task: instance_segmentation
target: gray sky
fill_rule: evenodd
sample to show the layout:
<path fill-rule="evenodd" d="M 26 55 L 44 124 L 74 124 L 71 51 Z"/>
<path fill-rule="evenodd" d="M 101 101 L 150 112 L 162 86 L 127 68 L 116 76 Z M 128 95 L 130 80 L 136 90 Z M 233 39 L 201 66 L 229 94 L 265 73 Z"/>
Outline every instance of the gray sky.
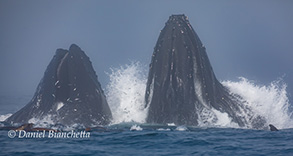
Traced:
<path fill-rule="evenodd" d="M 29 95 L 33 94 L 57 48 L 69 48 L 70 44 L 75 43 L 81 47 L 90 58 L 104 89 L 109 80 L 105 72 L 110 72 L 109 68 L 129 63 L 129 60 L 136 60 L 149 65 L 154 46 L 161 30 L 171 14 L 186 14 L 195 30 L 205 46 L 212 65 L 219 80 L 236 80 L 238 76 L 243 76 L 260 84 L 266 84 L 285 75 L 284 80 L 289 85 L 289 92 L 293 94 L 293 65 L 292 61 L 293 55 L 293 1 L 287 0 L 276 1 L 262 0 L 252 0 L 242 1 L 226 0 L 202 1 L 186 0 L 182 1 L 166 0 L 125 1 L 116 0 L 101 1 L 51 0 L 28 0 L 24 1 L 16 0 L 0 0 L 0 71 L 1 75 L 0 82 L 0 95 L 14 94 L 16 96 L 24 94 Z"/>

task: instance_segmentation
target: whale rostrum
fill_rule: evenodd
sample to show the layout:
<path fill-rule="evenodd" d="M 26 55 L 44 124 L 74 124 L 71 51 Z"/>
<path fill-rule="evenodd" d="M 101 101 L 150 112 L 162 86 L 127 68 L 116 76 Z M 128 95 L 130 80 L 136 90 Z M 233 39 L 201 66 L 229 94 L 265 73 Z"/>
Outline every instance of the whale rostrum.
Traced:
<path fill-rule="evenodd" d="M 254 114 L 251 109 L 243 104 L 241 98 L 237 95 L 231 94 L 228 89 L 223 86 L 217 79 L 214 73 L 206 52 L 206 48 L 202 43 L 185 15 L 172 15 L 166 23 L 160 34 L 154 50 L 149 68 L 148 78 L 145 97 L 145 107 L 149 109 L 146 121 L 149 123 L 157 123 L 159 124 L 174 123 L 178 125 L 196 125 L 208 123 L 217 122 L 217 113 L 225 113 L 233 120 L 231 121 L 242 127 L 263 128 L 266 122 L 263 117 Z"/>
<path fill-rule="evenodd" d="M 109 124 L 112 117 L 112 115 L 105 96 L 100 84 L 98 81 L 97 76 L 88 57 L 77 45 L 74 44 L 70 46 L 69 50 L 57 49 L 56 53 L 48 66 L 42 79 L 38 86 L 35 94 L 31 101 L 27 105 L 7 119 L 6 122 L 21 123 L 28 123 L 30 119 L 35 118 L 39 120 L 49 117 L 55 123 L 59 123 L 64 125 L 81 124 L 86 126 L 95 125 L 102 125 Z"/>

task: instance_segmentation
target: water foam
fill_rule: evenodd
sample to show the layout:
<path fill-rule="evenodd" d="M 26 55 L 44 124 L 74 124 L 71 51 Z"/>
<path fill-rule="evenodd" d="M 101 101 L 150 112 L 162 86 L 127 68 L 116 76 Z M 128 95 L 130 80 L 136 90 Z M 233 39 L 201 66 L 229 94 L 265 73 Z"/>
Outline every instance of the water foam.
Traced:
<path fill-rule="evenodd" d="M 55 123 L 53 119 L 55 117 L 52 115 L 48 115 L 41 118 L 38 118 L 34 117 L 29 120 L 28 123 L 32 123 L 37 127 L 52 127 L 50 126 L 55 124 Z"/>
<path fill-rule="evenodd" d="M 109 106 L 112 112 L 113 118 L 113 124 L 124 122 L 133 122 L 144 123 L 147 115 L 147 111 L 144 107 L 144 100 L 147 80 L 146 77 L 145 67 L 138 62 L 132 62 L 130 64 L 116 68 L 111 69 L 111 73 L 108 74 L 110 78 L 110 82 L 106 88 L 106 94 Z"/>
<path fill-rule="evenodd" d="M 0 122 L 3 122 L 4 121 L 12 115 L 10 112 L 9 114 L 1 115 L 0 116 Z"/>
<path fill-rule="evenodd" d="M 178 128 L 177 126 L 175 130 L 178 131 L 187 131 L 189 129 L 185 126 L 178 126 Z"/>
<path fill-rule="evenodd" d="M 144 129 L 142 128 L 141 127 L 137 125 L 133 125 L 130 129 L 130 131 L 142 131 Z"/>
<path fill-rule="evenodd" d="M 228 115 L 227 113 L 223 113 L 215 109 L 212 109 L 212 110 L 217 117 L 217 119 L 215 123 L 216 126 L 225 127 L 238 127 L 238 124 L 237 124 L 233 122 L 232 121 L 232 120 Z"/>
<path fill-rule="evenodd" d="M 199 118 L 198 121 L 198 126 L 201 127 L 215 127 L 228 128 L 232 127 L 235 128 L 239 128 L 238 124 L 232 121 L 232 117 L 231 119 L 226 112 L 221 112 L 213 108 L 209 108 L 205 107 L 203 108 L 197 112 Z"/>
<path fill-rule="evenodd" d="M 280 79 L 272 82 L 268 85 L 257 85 L 253 82 L 245 78 L 240 77 L 238 82 L 227 81 L 223 81 L 222 84 L 228 88 L 232 93 L 240 95 L 244 100 L 244 104 L 252 108 L 253 112 L 262 116 L 266 119 L 269 124 L 272 124 L 281 129 L 288 128 L 293 128 L 292 112 L 289 112 L 289 107 L 290 105 L 286 90 L 287 85 Z"/>
<path fill-rule="evenodd" d="M 169 128 L 163 129 L 165 128 L 158 128 L 157 131 L 171 131 L 171 129 Z"/>

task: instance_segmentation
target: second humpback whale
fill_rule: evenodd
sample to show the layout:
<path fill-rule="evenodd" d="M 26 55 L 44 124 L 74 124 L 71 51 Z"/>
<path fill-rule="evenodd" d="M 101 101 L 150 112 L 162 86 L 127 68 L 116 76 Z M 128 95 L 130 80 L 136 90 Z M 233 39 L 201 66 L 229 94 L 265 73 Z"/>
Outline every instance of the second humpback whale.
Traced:
<path fill-rule="evenodd" d="M 153 53 L 149 71 L 145 99 L 146 107 L 149 109 L 146 121 L 149 123 L 157 123 L 159 124 L 174 123 L 178 125 L 198 125 L 202 123 L 216 123 L 219 119 L 218 114 L 226 115 L 230 117 L 232 121 L 242 127 L 263 128 L 266 122 L 263 117 L 257 115 L 247 106 L 243 105 L 239 96 L 230 94 L 229 90 L 222 85 L 217 79 L 214 73 L 206 52 L 206 49 L 195 32 L 190 23 L 185 15 L 172 15 L 166 23 L 160 34 Z"/>
<path fill-rule="evenodd" d="M 42 79 L 38 86 L 35 94 L 31 101 L 27 105 L 7 119 L 6 121 L 12 123 L 28 123 L 33 118 L 40 120 L 48 117 L 56 123 L 59 123 L 64 125 L 81 124 L 85 126 L 109 124 L 112 117 L 112 115 L 105 96 L 100 84 L 98 81 L 97 76 L 88 57 L 77 45 L 74 44 L 70 46 L 69 50 L 59 49 L 57 50 L 55 55 L 48 66 Z"/>

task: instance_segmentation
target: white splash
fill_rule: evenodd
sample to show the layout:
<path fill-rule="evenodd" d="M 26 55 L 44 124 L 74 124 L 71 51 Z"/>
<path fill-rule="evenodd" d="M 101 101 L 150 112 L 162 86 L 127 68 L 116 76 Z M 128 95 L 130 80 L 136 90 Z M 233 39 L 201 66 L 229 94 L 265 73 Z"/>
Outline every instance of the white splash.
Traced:
<path fill-rule="evenodd" d="M 175 123 L 167 123 L 168 126 L 176 126 Z"/>
<path fill-rule="evenodd" d="M 232 122 L 232 120 L 228 115 L 227 113 L 223 113 L 215 109 L 212 109 L 212 113 L 213 111 L 214 113 L 217 118 L 216 123 L 215 121 L 215 126 L 224 127 L 232 127 L 236 128 L 239 127 L 237 123 Z"/>
<path fill-rule="evenodd" d="M 165 128 L 159 128 L 156 130 L 161 131 L 171 131 L 171 129 L 169 128 L 163 129 Z"/>
<path fill-rule="evenodd" d="M 124 122 L 136 122 L 141 123 L 145 122 L 146 117 L 147 113 L 147 109 L 144 108 L 144 101 L 146 85 L 146 74 L 145 70 L 142 65 L 138 62 L 132 62 L 131 64 L 112 69 L 110 74 L 108 74 L 110 78 L 110 83 L 107 85 L 106 90 L 107 99 L 113 116 L 113 124 Z"/>
<path fill-rule="evenodd" d="M 133 125 L 130 129 L 130 131 L 142 131 L 144 129 L 142 128 L 141 127 L 137 125 Z"/>
<path fill-rule="evenodd" d="M 138 62 L 132 62 L 131 64 L 112 69 L 110 74 L 108 74 L 110 78 L 110 83 L 107 85 L 106 92 L 108 102 L 113 115 L 113 124 L 125 122 L 133 122 L 144 123 L 146 118 L 148 109 L 144 109 L 145 92 L 147 79 L 145 67 Z M 241 96 L 245 105 L 251 108 L 254 113 L 263 116 L 268 122 L 268 124 L 274 124 L 278 129 L 293 128 L 292 113 L 289 112 L 289 102 L 286 90 L 286 84 L 280 80 L 275 81 L 267 85 L 258 85 L 244 78 L 240 78 L 239 82 L 223 81 L 222 84 L 228 88 L 232 94 L 237 94 Z M 238 124 L 234 123 L 227 113 L 224 113 L 209 107 L 200 108 L 198 123 L 200 127 L 230 127 L 239 128 Z M 199 98 L 202 95 L 200 87 L 195 85 Z M 244 112 L 241 116 L 245 118 L 250 118 Z M 201 102 L 205 102 L 202 99 Z"/>
<path fill-rule="evenodd" d="M 30 119 L 28 122 L 28 123 L 32 123 L 37 127 L 50 127 L 50 126 L 55 124 L 54 119 L 53 121 L 54 116 L 52 115 L 48 115 L 41 118 L 42 119 L 38 118 L 34 118 L 36 117 Z"/>
<path fill-rule="evenodd" d="M 187 131 L 188 130 L 186 126 L 178 126 L 178 128 L 177 126 L 175 130 L 178 131 Z"/>
<path fill-rule="evenodd" d="M 76 124 L 68 125 L 67 125 L 63 127 L 62 128 L 63 131 L 70 131 L 78 129 L 83 129 L 86 127 L 81 124 L 74 123 Z M 58 129 L 58 127 L 53 127 L 53 129 Z"/>
<path fill-rule="evenodd" d="M 1 115 L 0 116 L 0 122 L 3 122 L 4 121 L 12 115 L 10 112 L 9 114 Z"/>
<path fill-rule="evenodd" d="M 289 112 L 289 108 L 290 104 L 287 95 L 286 88 L 287 86 L 281 79 L 276 81 L 271 82 L 268 86 L 262 85 L 257 85 L 253 82 L 246 79 L 247 78 L 240 77 L 240 82 L 225 81 L 221 83 L 230 89 L 231 93 L 238 94 L 244 99 L 245 105 L 251 107 L 254 112 L 262 116 L 267 120 L 268 124 L 272 124 L 280 129 L 289 128 L 293 128 L 292 112 Z"/>

